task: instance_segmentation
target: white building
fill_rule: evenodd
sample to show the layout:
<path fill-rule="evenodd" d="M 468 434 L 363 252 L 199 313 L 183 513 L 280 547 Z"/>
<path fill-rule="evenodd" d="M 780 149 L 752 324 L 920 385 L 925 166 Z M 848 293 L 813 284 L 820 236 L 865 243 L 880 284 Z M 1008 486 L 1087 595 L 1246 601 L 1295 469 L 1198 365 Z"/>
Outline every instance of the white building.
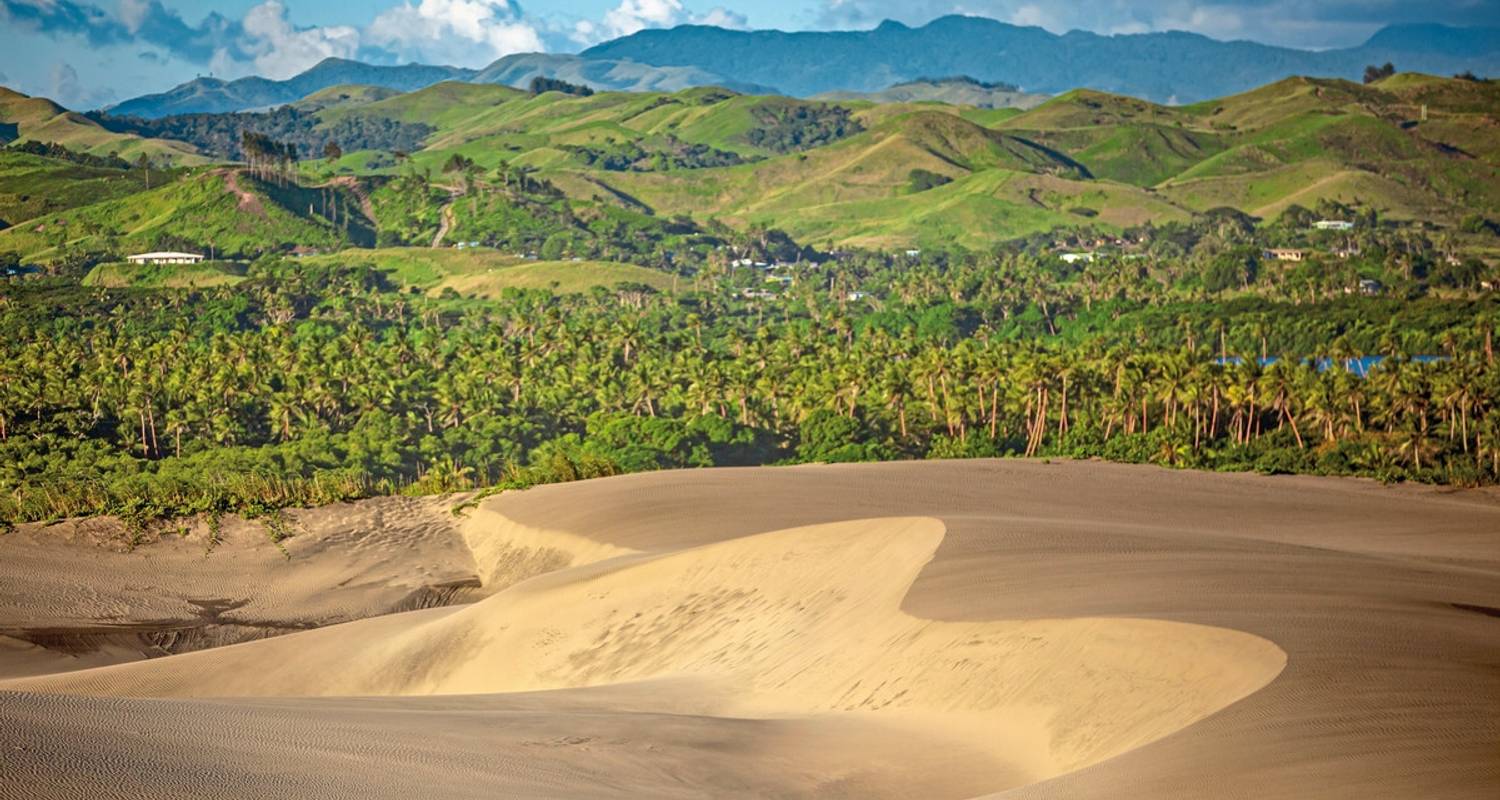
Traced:
<path fill-rule="evenodd" d="M 1059 254 L 1060 259 L 1066 263 L 1073 264 L 1080 261 L 1084 261 L 1092 263 L 1096 257 L 1094 253 L 1090 252 L 1071 252 Z"/>
<path fill-rule="evenodd" d="M 200 254 L 196 254 L 180 252 L 152 252 L 127 256 L 126 261 L 135 264 L 196 264 L 202 262 L 205 258 Z"/>
<path fill-rule="evenodd" d="M 1353 221 L 1335 220 L 1321 220 L 1315 222 L 1313 226 L 1315 229 L 1323 231 L 1351 231 L 1354 227 Z"/>

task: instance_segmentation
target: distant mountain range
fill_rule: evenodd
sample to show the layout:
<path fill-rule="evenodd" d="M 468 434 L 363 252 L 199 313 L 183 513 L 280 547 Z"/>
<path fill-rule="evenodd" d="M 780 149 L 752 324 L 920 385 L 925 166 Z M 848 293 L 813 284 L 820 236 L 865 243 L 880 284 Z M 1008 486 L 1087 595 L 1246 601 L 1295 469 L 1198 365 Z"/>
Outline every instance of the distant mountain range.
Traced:
<path fill-rule="evenodd" d="M 272 80 L 260 77 L 250 77 L 229 81 L 212 78 L 199 78 L 162 93 L 145 95 L 122 102 L 106 109 L 111 115 L 153 118 L 184 113 L 221 113 L 271 107 L 294 102 L 313 93 L 332 86 L 350 84 L 377 86 L 404 92 L 419 89 L 444 80 L 469 80 L 476 71 L 452 67 L 418 65 L 380 66 L 344 59 L 330 58 L 287 80 Z"/>
<path fill-rule="evenodd" d="M 290 79 L 278 81 L 255 77 L 226 81 L 203 77 L 165 92 L 128 100 L 108 109 L 111 114 L 157 117 L 173 114 L 246 110 L 286 104 L 331 86 L 354 84 L 410 91 L 447 80 L 523 86 L 536 76 L 552 77 L 613 91 L 672 91 L 692 86 L 718 85 L 748 93 L 782 93 L 803 98 L 831 92 L 878 92 L 928 76 L 958 75 L 1016 85 L 1030 94 L 1056 94 L 1078 87 L 1127 94 L 1160 102 L 1192 102 L 1236 93 L 1295 74 L 1358 79 L 1366 65 L 1393 62 L 1399 69 L 1446 75 L 1468 70 L 1484 75 L 1500 74 L 1500 28 L 1452 28 L 1439 25 L 1406 25 L 1384 28 L 1359 47 L 1319 52 L 1283 48 L 1244 41 L 1225 42 L 1194 34 L 1178 32 L 1102 36 L 1077 30 L 1063 35 L 978 17 L 947 16 L 915 29 L 889 20 L 873 30 L 824 32 L 736 31 L 704 25 L 646 30 L 590 48 L 581 54 L 522 54 L 507 56 L 480 70 L 425 65 L 379 66 L 331 58 Z"/>
<path fill-rule="evenodd" d="M 597 90 L 646 92 L 651 91 L 671 92 L 698 86 L 715 85 L 750 94 L 773 94 L 779 92 L 774 86 L 743 81 L 690 66 L 654 66 L 627 60 L 585 58 L 577 55 L 532 53 L 507 56 L 498 60 L 473 76 L 472 82 L 497 84 L 524 88 L 536 77 L 554 78 L 589 86 Z"/>
<path fill-rule="evenodd" d="M 1126 94 L 1162 102 L 1192 102 L 1235 93 L 1297 74 L 1358 80 L 1367 64 L 1393 62 L 1401 69 L 1444 75 L 1467 70 L 1492 75 L 1500 71 L 1500 28 L 1453 28 L 1437 25 L 1388 26 L 1357 48 L 1312 52 L 1242 41 L 1226 42 L 1191 33 L 1175 32 L 1104 36 L 1076 30 L 1060 36 L 1037 27 L 1020 27 L 981 17 L 947 16 L 915 29 L 890 20 L 869 31 L 810 32 L 736 31 L 702 25 L 646 30 L 587 49 L 582 57 L 630 60 L 644 64 L 690 66 L 750 82 L 771 84 L 796 97 L 831 91 L 874 91 L 923 76 L 965 75 L 987 81 L 1003 81 L 1033 92 L 1055 94 L 1079 87 Z"/>
<path fill-rule="evenodd" d="M 332 57 L 289 79 L 280 81 L 251 77 L 228 81 L 202 77 L 165 92 L 135 98 L 105 109 L 112 115 L 152 118 L 189 113 L 219 113 L 257 109 L 292 103 L 333 86 L 358 85 L 407 92 L 448 80 L 525 87 L 534 77 L 543 76 L 588 85 L 597 90 L 622 91 L 674 91 L 704 85 L 717 85 L 743 92 L 769 94 L 778 91 L 772 87 L 734 80 L 693 67 L 653 66 L 634 62 L 582 57 L 576 55 L 531 53 L 505 56 L 481 70 L 426 65 L 380 66 Z"/>

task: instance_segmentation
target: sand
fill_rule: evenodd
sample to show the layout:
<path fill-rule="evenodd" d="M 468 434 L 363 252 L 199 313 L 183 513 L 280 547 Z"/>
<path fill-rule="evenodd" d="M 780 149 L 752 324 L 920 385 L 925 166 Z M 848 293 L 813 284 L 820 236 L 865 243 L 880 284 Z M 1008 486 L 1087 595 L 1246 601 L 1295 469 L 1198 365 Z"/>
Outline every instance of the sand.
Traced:
<path fill-rule="evenodd" d="M 223 519 L 216 540 L 206 518 L 152 526 L 132 548 L 129 528 L 112 518 L 73 520 L 53 525 L 21 525 L 16 532 L 0 537 L 0 677 L 73 669 L 212 647 L 448 602 L 480 586 L 477 569 L 447 500 L 381 497 L 367 502 L 285 512 L 291 537 L 276 548 L 263 522 L 230 516 Z"/>
<path fill-rule="evenodd" d="M 0 694 L 0 797 L 1081 797 L 1496 797 L 1500 784 L 1500 496 L 1345 480 L 1204 474 L 1094 463 L 971 461 L 654 473 L 536 489 L 489 499 L 457 520 L 442 501 L 382 500 L 299 513 L 287 561 L 247 524 L 205 559 L 192 534 L 120 552 L 72 529 L 27 528 L 0 541 Z M 254 622 L 266 631 L 232 646 L 179 648 L 165 658 L 116 639 L 46 637 L 48 630 L 203 621 L 203 598 L 213 598 L 213 625 Z"/>

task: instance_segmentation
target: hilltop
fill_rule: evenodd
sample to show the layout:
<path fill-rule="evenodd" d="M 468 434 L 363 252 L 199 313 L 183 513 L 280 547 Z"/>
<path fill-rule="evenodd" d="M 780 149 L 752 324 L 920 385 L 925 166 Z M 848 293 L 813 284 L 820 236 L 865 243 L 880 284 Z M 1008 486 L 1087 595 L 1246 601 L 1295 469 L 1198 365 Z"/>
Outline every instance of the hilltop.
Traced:
<path fill-rule="evenodd" d="M 1403 219 L 1452 226 L 1466 216 L 1500 210 L 1500 89 L 1493 83 L 1402 73 L 1367 86 L 1337 79 L 1290 78 L 1243 93 L 1187 106 L 1168 106 L 1124 95 L 1082 89 L 1066 92 L 1028 109 L 994 109 L 927 101 L 807 100 L 705 87 L 666 92 L 535 95 L 499 84 L 443 82 L 405 93 L 376 86 L 342 85 L 315 92 L 273 115 L 171 117 L 120 129 L 184 136 L 206 152 L 238 147 L 238 131 L 249 125 L 303 146 L 303 183 L 357 189 L 361 199 L 347 203 L 384 244 L 426 245 L 437 240 L 446 219 L 454 241 L 484 241 L 536 252 L 552 233 L 571 241 L 595 241 L 606 216 L 662 232 L 675 220 L 778 228 L 807 244 L 875 247 L 979 247 L 1056 228 L 1089 227 L 1110 230 L 1170 222 L 1226 207 L 1269 220 L 1288 208 L 1333 201 Z M 131 204 L 106 203 L 77 213 L 113 236 L 138 229 L 120 216 Z M 120 141 L 180 152 L 191 145 L 111 134 L 83 117 L 74 127 Z M 16 232 L 0 248 L 34 255 L 46 238 Z M 311 240 L 279 239 L 254 249 L 328 245 L 326 229 Z M 340 145 L 337 161 L 320 160 L 325 141 Z M 307 201 L 286 204 L 292 216 L 308 217 Z M 1006 91 L 960 80 L 969 91 Z M 583 255 L 612 261 L 617 254 L 588 250 Z"/>
<path fill-rule="evenodd" d="M 173 114 L 229 112 L 271 107 L 292 102 L 329 87 L 345 84 L 361 84 L 402 91 L 418 89 L 443 80 L 466 79 L 474 76 L 474 71 L 461 68 L 419 65 L 378 66 L 345 59 L 329 58 L 287 80 L 273 80 L 257 76 L 228 81 L 209 77 L 195 79 L 165 92 L 137 97 L 104 109 L 116 116 L 162 117 Z"/>
<path fill-rule="evenodd" d="M 481 69 L 418 65 L 380 66 L 332 57 L 289 79 L 277 81 L 254 76 L 231 81 L 201 77 L 165 92 L 141 96 L 104 109 L 112 115 L 151 118 L 194 113 L 224 113 L 268 108 L 297 101 L 338 86 L 359 85 L 398 92 L 414 91 L 446 80 L 524 87 L 535 77 L 555 78 L 607 91 L 674 91 L 695 86 L 720 85 L 752 92 L 772 92 L 770 87 L 741 81 L 693 67 L 652 66 L 626 60 L 589 59 L 567 54 L 528 53 L 506 56 Z"/>
<path fill-rule="evenodd" d="M 840 101 L 866 101 L 880 103 L 930 102 L 990 109 L 1012 108 L 1029 109 L 1045 101 L 1046 95 L 1023 92 L 1011 84 L 986 82 L 965 76 L 944 78 L 926 78 L 899 83 L 875 92 L 836 91 L 819 94 L 813 99 Z"/>
<path fill-rule="evenodd" d="M 81 114 L 70 111 L 47 99 L 29 96 L 0 86 L 0 145 L 29 141 L 60 144 L 81 152 L 102 156 L 112 153 L 132 161 L 140 155 L 180 163 L 202 163 L 194 149 L 184 143 L 110 132 Z"/>

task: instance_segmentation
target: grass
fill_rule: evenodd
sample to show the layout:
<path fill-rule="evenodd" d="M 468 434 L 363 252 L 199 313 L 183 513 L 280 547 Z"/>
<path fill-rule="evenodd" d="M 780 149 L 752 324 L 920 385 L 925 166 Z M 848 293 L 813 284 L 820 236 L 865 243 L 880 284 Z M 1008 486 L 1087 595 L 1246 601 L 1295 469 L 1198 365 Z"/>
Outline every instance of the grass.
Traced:
<path fill-rule="evenodd" d="M 130 134 L 114 133 L 81 115 L 65 109 L 49 100 L 28 96 L 0 86 L 0 124 L 14 125 L 19 139 L 58 143 L 73 149 L 100 156 L 114 153 L 132 161 L 142 153 L 154 159 L 165 159 L 179 165 L 203 164 L 207 160 L 186 144 L 170 140 L 146 139 Z"/>
<path fill-rule="evenodd" d="M 191 265 L 173 264 L 136 264 L 125 262 L 98 264 L 82 280 L 83 285 L 110 288 L 200 288 L 237 284 L 245 279 L 245 265 L 234 262 L 206 262 Z"/>
<path fill-rule="evenodd" d="M 272 187 L 242 175 L 238 179 L 239 186 L 254 197 L 252 206 L 242 207 L 240 198 L 231 191 L 224 171 L 199 171 L 158 188 L 73 209 L 0 232 L 0 252 L 13 252 L 43 261 L 56 255 L 60 246 L 123 252 L 151 249 L 163 236 L 186 241 L 219 254 L 249 256 L 290 243 L 330 249 L 342 246 L 359 227 L 346 232 L 319 214 L 320 191 Z M 353 204 L 350 198 L 343 199 L 344 208 Z"/>
<path fill-rule="evenodd" d="M 1061 227 L 1097 224 L 1109 228 L 1184 218 L 1189 213 L 1226 205 L 1260 216 L 1327 198 L 1373 206 L 1395 216 L 1451 223 L 1468 214 L 1500 210 L 1499 90 L 1493 85 L 1425 76 L 1399 76 L 1367 86 L 1340 80 L 1291 78 L 1236 96 L 1175 108 L 1096 91 L 1072 91 L 1024 112 L 914 103 L 842 102 L 867 130 L 805 152 L 777 155 L 750 146 L 746 137 L 761 110 L 804 102 L 785 98 L 733 95 L 706 88 L 669 93 L 601 93 L 588 97 L 527 93 L 501 86 L 446 83 L 391 97 L 364 87 L 340 87 L 309 99 L 327 123 L 355 114 L 435 125 L 427 147 L 399 165 L 390 153 L 352 151 L 333 163 L 304 163 L 306 179 L 428 171 L 443 183 L 442 166 L 457 153 L 490 170 L 504 163 L 528 166 L 579 203 L 613 203 L 665 216 L 680 214 L 738 224 L 761 221 L 815 244 L 899 246 L 949 241 L 982 248 L 1010 236 Z M 0 234 L 0 250 L 44 255 L 64 243 L 135 248 L 167 233 L 244 254 L 290 243 L 331 251 L 347 244 L 372 245 L 374 232 L 358 224 L 346 234 L 317 211 L 320 192 L 263 188 L 264 213 L 246 214 L 234 208 L 214 173 L 201 173 L 188 184 L 138 193 L 103 176 L 10 172 L 0 166 L 1 219 L 33 218 L 46 194 L 53 218 Z M 566 146 L 633 142 L 650 151 L 669 138 L 754 156 L 752 163 L 716 168 L 621 173 L 584 167 Z M 409 208 L 392 206 L 389 189 L 368 187 L 386 240 L 425 243 L 436 230 L 442 197 Z M 471 205 L 451 238 L 483 239 L 484 224 L 509 226 L 502 209 Z M 55 106 L 27 98 L 13 102 L 33 127 L 57 116 Z M 910 175 L 919 168 L 952 180 L 942 188 L 914 194 Z M 431 268 L 414 285 L 430 288 L 465 271 Z"/>
<path fill-rule="evenodd" d="M 674 277 L 658 270 L 623 263 L 599 261 L 532 261 L 486 248 L 381 248 L 372 250 L 348 249 L 336 254 L 306 258 L 308 263 L 369 264 L 387 273 L 395 283 L 421 289 L 434 296 L 449 288 L 464 296 L 495 297 L 506 289 L 547 289 L 560 293 L 580 293 L 595 287 L 612 287 L 622 283 L 642 283 L 661 291 L 670 290 Z"/>
<path fill-rule="evenodd" d="M 65 161 L 26 153 L 0 151 L 0 220 L 10 224 L 33 219 L 101 201 L 127 196 L 145 190 L 144 175 L 141 171 L 88 167 Z"/>

